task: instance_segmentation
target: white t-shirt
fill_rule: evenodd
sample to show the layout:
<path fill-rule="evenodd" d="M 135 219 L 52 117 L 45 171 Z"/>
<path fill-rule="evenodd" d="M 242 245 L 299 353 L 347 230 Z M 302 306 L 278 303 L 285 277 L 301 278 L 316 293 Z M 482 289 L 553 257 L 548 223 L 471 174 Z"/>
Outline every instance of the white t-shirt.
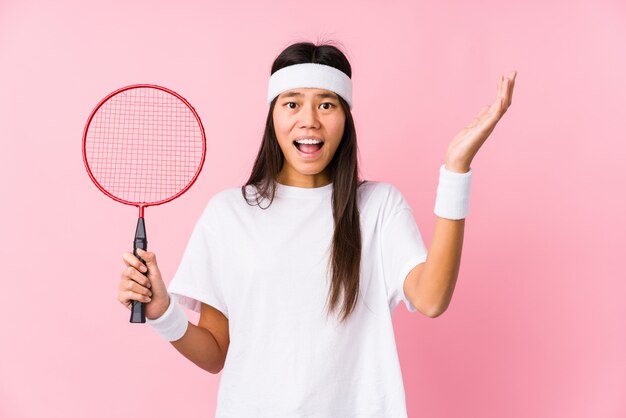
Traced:
<path fill-rule="evenodd" d="M 333 184 L 316 188 L 302 188 L 278 184 L 275 199 L 266 210 L 246 203 L 239 187 L 222 191 L 212 197 L 194 229 L 180 265 L 167 290 L 182 304 L 199 313 L 201 301 L 218 309 L 229 319 L 230 343 L 218 392 L 216 418 L 407 418 L 405 395 L 392 324 L 392 313 L 402 300 L 410 312 L 417 311 L 403 293 L 404 280 L 411 269 L 426 260 L 427 251 L 409 205 L 395 186 L 380 182 L 365 182 L 358 189 L 362 242 L 360 289 L 357 306 L 345 324 L 339 325 L 339 310 L 327 318 L 325 308 L 331 278 L 327 272 L 333 233 L 332 199 Z M 269 201 L 264 199 L 260 204 L 265 208 Z M 254 195 L 253 185 L 248 190 Z"/>

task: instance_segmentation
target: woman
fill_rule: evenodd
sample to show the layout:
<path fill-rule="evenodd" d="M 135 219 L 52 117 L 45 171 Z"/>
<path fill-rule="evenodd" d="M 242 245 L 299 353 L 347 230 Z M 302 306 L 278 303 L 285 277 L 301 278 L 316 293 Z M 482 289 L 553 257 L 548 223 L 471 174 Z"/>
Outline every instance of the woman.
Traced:
<path fill-rule="evenodd" d="M 194 229 L 180 265 L 167 289 L 161 277 L 153 252 L 139 252 L 148 268 L 129 252 L 122 255 L 126 266 L 120 284 L 119 301 L 130 309 L 132 299 L 145 302 L 147 322 L 189 360 L 213 374 L 222 371 L 216 417 L 406 417 L 405 396 L 393 333 L 392 312 L 402 300 L 409 311 L 436 317 L 448 307 L 459 269 L 464 223 L 468 211 L 472 159 L 510 104 L 515 75 L 505 81 L 501 77 L 496 103 L 483 109 L 475 120 L 451 141 L 440 175 L 435 211 L 437 218 L 432 244 L 427 252 L 409 206 L 399 190 L 390 184 L 359 180 L 356 134 L 351 112 L 352 102 L 351 66 L 342 52 L 330 44 L 297 43 L 286 48 L 273 63 L 268 91 L 269 111 L 263 140 L 247 184 L 214 194 Z M 190 324 L 178 302 L 200 313 L 198 325 Z"/>

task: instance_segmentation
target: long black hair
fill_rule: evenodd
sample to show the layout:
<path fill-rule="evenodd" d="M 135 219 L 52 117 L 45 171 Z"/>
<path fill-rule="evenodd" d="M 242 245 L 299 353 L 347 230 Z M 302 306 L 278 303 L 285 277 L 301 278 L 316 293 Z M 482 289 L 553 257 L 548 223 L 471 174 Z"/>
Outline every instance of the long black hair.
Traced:
<path fill-rule="evenodd" d="M 358 299 L 362 241 L 361 240 L 360 217 L 357 205 L 357 189 L 364 181 L 359 179 L 357 138 L 354 123 L 349 106 L 343 98 L 338 96 L 346 116 L 343 136 L 333 158 L 329 164 L 331 180 L 333 184 L 332 202 L 334 225 L 332 250 L 329 262 L 332 273 L 331 286 L 329 292 L 330 311 L 335 311 L 338 306 L 341 293 L 343 292 L 343 305 L 341 321 L 345 321 L 354 310 Z M 249 178 L 241 188 L 244 197 L 248 203 L 260 205 L 260 198 L 269 200 L 269 206 L 273 201 L 275 194 L 277 177 L 284 165 L 284 157 L 277 140 L 273 123 L 273 110 L 276 102 L 276 98 L 270 103 L 265 129 L 260 148 Z M 286 47 L 274 60 L 271 70 L 271 74 L 287 66 L 303 63 L 317 63 L 331 66 L 341 71 L 351 78 L 352 73 L 349 61 L 341 51 L 329 42 L 316 45 L 309 42 L 299 42 Z M 257 191 L 256 199 L 252 201 L 248 200 L 246 190 L 248 185 L 254 185 Z"/>

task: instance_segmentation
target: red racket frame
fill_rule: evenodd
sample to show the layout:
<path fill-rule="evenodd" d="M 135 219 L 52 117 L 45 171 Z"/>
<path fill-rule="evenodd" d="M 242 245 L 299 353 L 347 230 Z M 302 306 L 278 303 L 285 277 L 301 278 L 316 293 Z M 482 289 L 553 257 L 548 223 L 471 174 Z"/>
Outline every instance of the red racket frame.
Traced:
<path fill-rule="evenodd" d="M 116 90 L 108 95 L 100 101 L 91 113 L 88 119 L 83 132 L 83 146 L 82 148 L 83 160 L 89 176 L 100 191 L 114 200 L 124 204 L 134 206 L 139 208 L 139 217 L 144 218 L 144 208 L 150 206 L 156 206 L 173 200 L 184 193 L 194 184 L 202 169 L 205 160 L 206 150 L 206 138 L 204 128 L 200 118 L 196 111 L 193 107 L 186 99 L 175 92 L 162 86 L 150 84 L 134 84 Z M 155 202 L 131 202 L 117 197 L 108 192 L 95 178 L 88 164 L 86 152 L 86 141 L 88 129 L 94 116 L 102 105 L 112 97 L 124 91 L 137 88 L 153 88 L 161 90 L 170 94 L 178 98 L 191 110 L 199 125 L 202 137 L 202 154 L 200 163 L 194 176 L 186 187 L 176 194 L 166 199 Z"/>

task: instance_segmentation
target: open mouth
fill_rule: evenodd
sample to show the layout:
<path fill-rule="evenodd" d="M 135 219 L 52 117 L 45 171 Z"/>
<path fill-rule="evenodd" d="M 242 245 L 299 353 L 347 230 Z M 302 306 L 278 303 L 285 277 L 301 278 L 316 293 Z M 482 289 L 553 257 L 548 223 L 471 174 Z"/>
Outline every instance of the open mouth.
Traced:
<path fill-rule="evenodd" d="M 323 147 L 324 143 L 324 142 L 319 143 L 315 144 L 304 144 L 294 141 L 294 144 L 299 151 L 306 154 L 312 154 L 318 151 Z"/>

